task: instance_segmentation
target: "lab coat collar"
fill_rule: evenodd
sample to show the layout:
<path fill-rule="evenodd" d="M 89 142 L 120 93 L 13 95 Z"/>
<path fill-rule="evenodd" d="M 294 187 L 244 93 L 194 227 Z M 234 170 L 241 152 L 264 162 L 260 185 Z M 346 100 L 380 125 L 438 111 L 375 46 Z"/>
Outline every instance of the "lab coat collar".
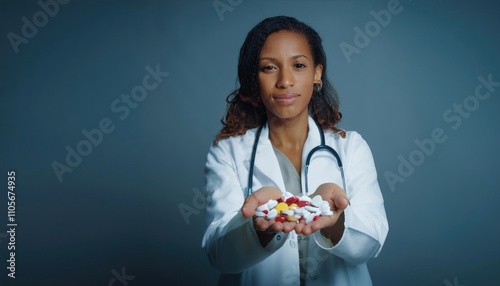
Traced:
<path fill-rule="evenodd" d="M 254 171 L 254 175 L 258 176 L 259 180 L 264 186 L 268 183 L 273 183 L 278 188 L 283 191 L 285 191 L 285 186 L 278 161 L 273 149 L 272 143 L 269 139 L 269 126 L 267 122 L 262 130 L 259 138 L 259 142 L 255 159 Z M 318 127 L 312 117 L 308 115 L 308 135 L 302 151 L 302 161 L 301 174 L 302 188 L 305 192 L 304 178 L 305 160 L 306 162 L 307 155 L 312 149 L 320 144 L 321 140 Z M 252 143 L 252 148 L 254 140 L 250 140 Z M 253 191 L 257 190 L 255 187 Z"/>

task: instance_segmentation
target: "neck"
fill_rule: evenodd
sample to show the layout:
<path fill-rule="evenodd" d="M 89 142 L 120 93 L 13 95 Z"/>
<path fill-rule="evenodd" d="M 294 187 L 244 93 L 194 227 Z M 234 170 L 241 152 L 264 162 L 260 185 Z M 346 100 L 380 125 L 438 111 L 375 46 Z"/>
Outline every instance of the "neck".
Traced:
<path fill-rule="evenodd" d="M 308 131 L 308 118 L 306 113 L 305 117 L 289 119 L 281 119 L 276 117 L 268 118 L 269 126 L 269 138 L 272 144 L 279 149 L 298 150 L 302 150 L 307 137 Z"/>

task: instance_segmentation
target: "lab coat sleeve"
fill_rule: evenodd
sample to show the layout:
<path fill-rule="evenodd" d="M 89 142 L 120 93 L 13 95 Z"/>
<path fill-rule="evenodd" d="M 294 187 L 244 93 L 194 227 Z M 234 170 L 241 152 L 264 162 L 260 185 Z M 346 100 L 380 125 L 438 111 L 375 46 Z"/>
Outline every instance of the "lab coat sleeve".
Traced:
<path fill-rule="evenodd" d="M 251 218 L 245 218 L 240 211 L 244 201 L 246 188 L 241 186 L 235 162 L 237 154 L 228 151 L 228 147 L 223 140 L 210 148 L 205 169 L 206 222 L 206 230 L 203 238 L 202 245 L 208 256 L 210 263 L 222 273 L 239 273 L 263 260 L 281 247 L 285 239 L 283 239 L 278 243 L 271 243 L 265 248 L 260 244 Z"/>
<path fill-rule="evenodd" d="M 377 179 L 377 175 L 372 154 L 365 140 L 358 134 L 350 131 L 347 140 L 351 140 L 346 151 L 348 160 L 345 166 L 346 182 L 347 194 L 351 204 L 344 210 L 345 220 L 345 227 L 343 235 L 340 241 L 334 246 L 322 236 L 318 230 L 314 235 L 315 241 L 322 248 L 352 264 L 366 263 L 369 259 L 378 255 L 383 245 L 388 232 L 388 224 L 384 207 L 383 199 Z"/>

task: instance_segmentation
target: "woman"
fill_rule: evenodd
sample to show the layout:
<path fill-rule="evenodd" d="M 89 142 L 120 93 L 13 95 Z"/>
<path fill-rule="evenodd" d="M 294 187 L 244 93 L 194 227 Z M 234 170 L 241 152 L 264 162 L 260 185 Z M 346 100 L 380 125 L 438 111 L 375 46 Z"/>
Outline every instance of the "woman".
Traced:
<path fill-rule="evenodd" d="M 221 272 L 220 285 L 372 285 L 366 262 L 380 252 L 388 231 L 388 225 L 371 151 L 366 143 L 358 133 L 344 131 L 336 127 L 341 118 L 338 108 L 338 98 L 326 75 L 326 59 L 319 35 L 309 26 L 290 17 L 279 16 L 263 20 L 249 32 L 240 51 L 238 69 L 239 88 L 228 96 L 228 107 L 223 126 L 208 154 L 206 166 L 206 212 L 207 226 L 202 244 L 212 265 Z M 299 196 L 306 195 L 312 197 L 319 195 L 328 202 L 335 215 L 323 216 L 308 224 L 303 220 L 296 222 L 279 222 L 254 215 L 256 208 L 280 197 L 286 192 Z M 313 153 L 307 177 L 305 167 L 307 156 L 312 149 L 320 144 L 323 131 L 326 144 L 337 151 L 345 171 L 345 183 L 337 158 L 325 150 Z"/>

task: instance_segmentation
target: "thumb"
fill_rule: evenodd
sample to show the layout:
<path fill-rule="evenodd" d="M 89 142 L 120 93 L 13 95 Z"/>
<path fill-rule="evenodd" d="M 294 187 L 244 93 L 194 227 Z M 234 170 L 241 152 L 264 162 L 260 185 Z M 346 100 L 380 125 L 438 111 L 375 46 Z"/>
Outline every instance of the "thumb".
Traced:
<path fill-rule="evenodd" d="M 334 206 L 336 209 L 343 210 L 347 207 L 350 203 L 347 197 L 343 194 L 335 194 L 333 202 L 334 202 Z"/>
<path fill-rule="evenodd" d="M 248 218 L 253 216 L 257 207 L 268 202 L 269 200 L 278 198 L 283 194 L 278 189 L 271 187 L 263 187 L 250 195 L 246 198 L 244 203 L 242 207 L 242 212 L 243 216 Z"/>
<path fill-rule="evenodd" d="M 258 201 L 254 194 L 248 195 L 241 210 L 244 217 L 248 218 L 253 216 L 255 213 L 256 208 L 259 206 Z"/>

